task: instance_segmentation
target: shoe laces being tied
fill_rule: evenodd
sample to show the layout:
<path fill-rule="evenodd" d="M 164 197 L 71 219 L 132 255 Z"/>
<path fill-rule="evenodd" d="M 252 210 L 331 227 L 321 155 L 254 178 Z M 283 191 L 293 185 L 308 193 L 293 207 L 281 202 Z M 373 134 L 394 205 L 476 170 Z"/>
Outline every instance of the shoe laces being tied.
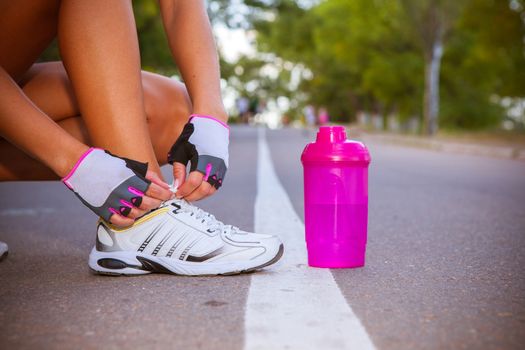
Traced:
<path fill-rule="evenodd" d="M 215 218 L 215 216 L 193 205 L 184 199 L 174 199 L 169 202 L 174 203 L 179 206 L 181 211 L 189 213 L 192 217 L 193 215 L 196 220 L 199 220 L 207 226 L 207 231 L 210 233 L 218 232 L 222 232 L 226 234 L 237 234 L 241 232 L 239 228 L 235 226 L 231 225 L 227 225 L 220 221 Z"/>
<path fill-rule="evenodd" d="M 190 213 L 190 215 L 194 216 L 196 220 L 201 220 L 202 223 L 205 223 L 208 228 L 207 230 L 209 233 L 222 232 L 226 234 L 238 234 L 243 232 L 237 227 L 232 225 L 226 225 L 220 221 L 215 218 L 215 216 L 193 205 L 184 199 L 176 199 L 169 200 L 168 202 L 177 204 L 180 208 L 180 210 Z M 170 185 L 170 189 L 173 193 L 177 193 L 178 182 L 176 181 Z"/>

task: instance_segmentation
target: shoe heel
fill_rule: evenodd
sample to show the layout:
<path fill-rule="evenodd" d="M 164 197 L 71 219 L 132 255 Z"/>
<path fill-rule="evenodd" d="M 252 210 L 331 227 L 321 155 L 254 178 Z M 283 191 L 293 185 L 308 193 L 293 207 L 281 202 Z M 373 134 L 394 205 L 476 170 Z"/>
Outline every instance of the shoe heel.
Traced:
<path fill-rule="evenodd" d="M 131 262 L 136 260 L 124 259 L 110 256 L 110 253 L 100 252 L 93 248 L 90 254 L 88 264 L 91 271 L 96 274 L 114 276 L 119 276 L 124 275 L 128 276 L 149 274 L 151 271 L 144 269 L 142 265 L 138 265 Z"/>

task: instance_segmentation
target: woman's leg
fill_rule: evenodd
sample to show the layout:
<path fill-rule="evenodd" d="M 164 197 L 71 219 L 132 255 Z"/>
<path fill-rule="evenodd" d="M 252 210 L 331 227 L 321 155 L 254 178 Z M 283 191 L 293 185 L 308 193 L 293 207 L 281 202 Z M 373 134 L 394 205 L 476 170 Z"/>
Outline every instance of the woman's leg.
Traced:
<path fill-rule="evenodd" d="M 25 181 L 48 180 L 58 180 L 60 177 L 50 168 L 43 163 L 31 157 L 27 154 L 4 139 L 0 138 L 0 181 Z M 86 144 L 85 131 L 81 118 L 74 117 L 65 119 L 59 122 L 58 125 L 78 140 Z M 77 160 L 71 160 L 73 164 Z"/>
<path fill-rule="evenodd" d="M 0 0 L 0 66 L 18 83 L 22 77 L 56 36 L 57 29 L 58 13 L 60 5 L 60 0 Z"/>
<path fill-rule="evenodd" d="M 161 166 L 167 163 L 167 154 L 174 143 L 181 133 L 192 111 L 192 105 L 187 91 L 185 85 L 172 79 L 160 75 L 147 72 L 142 72 L 142 80 L 144 91 L 144 97 L 146 114 L 148 127 L 151 140 L 157 160 Z"/>
<path fill-rule="evenodd" d="M 140 68 L 140 59 L 137 34 L 132 8 L 130 1 L 84 0 L 70 0 L 62 2 L 59 15 L 58 38 L 64 65 L 71 80 L 80 111 L 94 145 L 109 150 L 118 155 L 149 163 L 149 169 L 161 173 L 148 132 L 144 102 Z"/>
<path fill-rule="evenodd" d="M 144 100 L 149 134 L 158 162 L 164 165 L 168 150 L 180 133 L 191 111 L 191 104 L 184 85 L 171 79 L 159 75 L 146 72 L 142 72 L 142 83 L 144 87 Z M 65 130 L 77 139 L 88 145 L 92 144 L 83 121 L 79 116 L 80 112 L 70 82 L 61 62 L 51 62 L 47 63 L 35 64 L 23 78 L 23 91 L 40 109 L 54 120 Z M 48 168 L 30 157 L 4 140 L 0 140 L 0 181 L 13 180 L 54 180 L 58 177 Z"/>
<path fill-rule="evenodd" d="M 23 83 L 21 77 L 30 66 L 56 33 L 57 11 L 58 2 L 44 0 L 26 1 L 22 0 L 18 1 L 0 0 L 0 92 L 0 135 L 14 144 L 26 153 L 53 169 L 54 173 L 60 176 L 65 176 L 88 147 L 63 129 L 38 108 L 24 93 L 17 84 Z M 169 198 L 171 192 L 162 188 L 162 184 L 155 174 L 150 172 L 147 176 L 153 182 L 143 198 L 140 210 L 148 210 L 157 206 L 160 201 Z M 133 222 L 132 218 L 139 216 L 139 209 L 133 208 L 127 219 L 118 215 L 110 220 L 117 225 L 128 225 Z M 9 157 L 16 156 L 10 152 L 4 153 Z"/>
<path fill-rule="evenodd" d="M 75 86 L 80 108 L 93 145 L 108 149 L 116 154 L 148 162 L 153 170 L 159 170 L 154 152 L 158 155 L 164 151 L 162 147 L 157 146 L 153 147 L 149 139 L 143 98 L 148 95 L 142 91 L 140 75 L 138 46 L 132 10 L 129 2 L 119 1 L 70 1 L 64 2 L 49 0 L 14 1 L 8 0 L 0 0 L 0 64 L 15 81 L 21 83 L 23 75 L 57 33 L 57 23 L 60 23 L 60 40 L 62 55 L 66 58 L 70 75 L 75 81 Z M 13 160 L 8 163 L 23 164 L 24 155 L 17 156 L 5 141 L 1 141 L 0 157 Z M 6 163 L 1 163 L 0 168 L 0 179 L 24 178 L 25 167 L 18 170 L 5 171 Z M 41 167 L 42 171 L 34 174 L 35 176 L 54 177 L 45 168 Z M 169 132 L 164 130 L 159 134 L 161 138 L 169 138 Z M 52 153 L 45 149 L 46 154 Z M 175 134 L 181 131 L 177 128 Z"/>
<path fill-rule="evenodd" d="M 58 12 L 60 2 L 49 0 L 20 1 L 0 0 L 0 92 L 0 134 L 11 139 L 27 152 L 53 168 L 55 172 L 63 172 L 65 168 L 76 161 L 77 153 L 82 151 L 82 145 L 68 134 L 66 134 L 31 103 L 16 84 L 27 70 L 56 35 Z"/>

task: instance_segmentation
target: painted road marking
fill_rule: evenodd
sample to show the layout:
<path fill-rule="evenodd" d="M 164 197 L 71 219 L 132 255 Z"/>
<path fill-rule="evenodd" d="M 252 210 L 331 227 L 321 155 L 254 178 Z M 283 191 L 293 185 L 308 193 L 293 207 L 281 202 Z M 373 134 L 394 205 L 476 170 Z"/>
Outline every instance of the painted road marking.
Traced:
<path fill-rule="evenodd" d="M 57 210 L 52 208 L 10 208 L 12 209 L 8 209 L 0 210 L 0 216 L 32 216 L 45 215 L 52 214 L 57 212 Z"/>
<path fill-rule="evenodd" d="M 265 349 L 375 349 L 373 344 L 365 329 L 345 300 L 329 269 L 308 268 L 304 238 L 304 225 L 294 210 L 290 200 L 275 173 L 265 136 L 264 129 L 260 129 L 258 137 L 258 155 L 257 194 L 255 206 L 255 232 L 279 234 L 285 245 L 285 253 L 283 259 L 274 267 L 253 275 L 247 301 L 245 320 L 245 350 Z"/>

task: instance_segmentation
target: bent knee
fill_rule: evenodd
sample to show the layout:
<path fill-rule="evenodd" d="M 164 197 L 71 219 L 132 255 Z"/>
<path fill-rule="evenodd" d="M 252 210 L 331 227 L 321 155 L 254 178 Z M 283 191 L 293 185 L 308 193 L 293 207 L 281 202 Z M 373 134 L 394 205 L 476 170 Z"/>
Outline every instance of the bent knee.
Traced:
<path fill-rule="evenodd" d="M 154 73 L 142 72 L 145 103 L 145 107 L 148 123 L 151 125 L 159 124 L 164 126 L 169 125 L 175 126 L 179 124 L 185 124 L 191 112 L 191 103 L 185 85 L 175 80 Z"/>

